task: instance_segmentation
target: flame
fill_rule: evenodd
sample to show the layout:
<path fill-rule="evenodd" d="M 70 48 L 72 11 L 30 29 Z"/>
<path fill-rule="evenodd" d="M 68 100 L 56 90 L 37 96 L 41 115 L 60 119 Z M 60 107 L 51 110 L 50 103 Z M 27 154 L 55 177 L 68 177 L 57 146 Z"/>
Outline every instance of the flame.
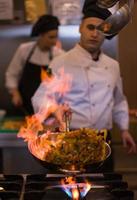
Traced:
<path fill-rule="evenodd" d="M 77 188 L 73 188 L 75 189 L 72 189 L 72 196 L 73 200 L 78 200 L 79 198 L 79 193 Z"/>
<path fill-rule="evenodd" d="M 51 74 L 50 76 L 46 70 L 42 68 L 41 71 L 41 80 L 42 82 L 46 80 L 46 81 L 50 82 L 53 77 Z"/>
<path fill-rule="evenodd" d="M 67 194 L 69 197 L 73 198 L 73 200 L 78 200 L 79 196 L 79 191 L 78 193 L 77 187 L 73 188 L 72 189 L 72 185 L 75 185 L 76 181 L 75 183 L 74 177 L 70 177 L 72 176 L 68 177 L 64 177 L 66 178 L 61 180 L 61 184 L 63 189 Z"/>
<path fill-rule="evenodd" d="M 38 132 L 43 130 L 42 124 L 41 124 L 39 120 L 36 116 L 37 115 L 32 115 L 34 116 L 30 116 L 26 117 L 26 124 L 20 128 L 19 132 L 17 136 L 20 137 L 24 138 L 25 141 L 29 141 L 37 139 L 38 133 Z"/>
<path fill-rule="evenodd" d="M 58 75 L 51 77 L 53 78 L 49 80 L 51 81 L 46 81 L 42 84 L 45 84 L 46 89 L 46 93 L 41 102 L 40 108 L 39 109 L 37 113 L 37 116 L 41 122 L 48 118 L 50 114 L 54 113 L 56 116 L 59 122 L 63 121 L 63 116 L 62 116 L 64 109 L 63 105 L 59 105 L 56 100 L 56 93 L 58 97 L 59 98 L 69 91 L 70 90 L 72 78 L 71 77 L 69 74 L 65 74 L 63 68 L 61 68 Z M 39 96 L 37 100 L 38 102 L 39 100 Z M 64 102 L 65 104 L 67 103 L 65 102 Z"/>
<path fill-rule="evenodd" d="M 58 104 L 55 97 L 55 93 L 59 97 L 63 96 L 64 94 L 70 90 L 71 84 L 71 80 L 72 80 L 69 74 L 65 74 L 63 68 L 61 68 L 58 74 L 58 75 L 53 76 L 48 79 L 46 79 L 43 83 L 46 87 L 46 93 L 42 99 L 42 101 L 40 105 L 40 107 L 36 114 L 32 115 L 33 116 L 26 117 L 26 124 L 20 128 L 19 132 L 17 136 L 23 138 L 25 142 L 26 141 L 30 143 L 28 144 L 33 147 L 31 148 L 41 152 L 40 155 L 43 155 L 43 150 L 41 146 L 39 146 L 40 144 L 40 140 L 38 140 L 39 135 L 38 135 L 40 131 L 43 131 L 43 127 L 42 125 L 43 121 L 47 119 L 50 115 L 54 113 L 55 117 L 56 117 L 59 124 L 61 130 L 65 130 L 65 123 L 63 122 L 63 118 L 64 114 L 69 108 L 69 106 L 65 103 L 61 105 Z M 39 97 L 38 95 L 37 101 L 39 102 Z M 48 149 L 47 146 L 46 149 Z"/>
<path fill-rule="evenodd" d="M 87 181 L 85 185 L 85 187 L 81 193 L 81 196 L 84 197 L 85 197 L 91 188 L 92 187 L 90 183 Z"/>
<path fill-rule="evenodd" d="M 102 26 L 102 28 L 105 33 L 109 31 L 110 31 L 112 25 L 109 23 L 104 23 Z"/>
<path fill-rule="evenodd" d="M 75 171 L 76 169 L 75 165 L 72 165 L 70 168 L 70 170 Z"/>
<path fill-rule="evenodd" d="M 81 198 L 85 197 L 88 192 L 91 188 L 91 184 L 87 181 L 84 182 L 86 183 L 77 183 L 75 179 L 76 178 L 71 176 L 69 177 L 65 177 L 65 178 L 61 180 L 62 189 L 65 191 L 68 196 L 74 200 L 79 200 Z"/>

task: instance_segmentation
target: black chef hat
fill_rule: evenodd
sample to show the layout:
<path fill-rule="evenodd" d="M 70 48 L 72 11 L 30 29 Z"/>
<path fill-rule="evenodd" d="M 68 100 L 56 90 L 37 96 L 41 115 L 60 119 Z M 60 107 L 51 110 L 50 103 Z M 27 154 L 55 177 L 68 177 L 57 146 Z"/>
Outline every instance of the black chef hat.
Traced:
<path fill-rule="evenodd" d="M 97 5 L 95 0 L 85 0 L 85 2 L 82 10 L 83 14 L 83 19 L 89 18 L 90 17 L 94 17 L 99 18 L 105 20 L 110 16 L 113 14 L 106 8 L 102 8 L 98 6 Z M 107 39 L 110 39 L 114 37 L 116 35 L 111 35 L 113 36 L 106 36 Z"/>
<path fill-rule="evenodd" d="M 96 5 L 93 0 L 86 0 L 84 4 L 82 12 L 83 12 L 83 17 L 84 19 L 90 17 L 96 17 L 104 20 L 108 18 L 112 13 L 107 9 L 106 8 L 102 8 Z"/>
<path fill-rule="evenodd" d="M 58 29 L 59 24 L 60 25 L 59 21 L 57 17 L 52 15 L 46 14 L 47 15 L 42 15 L 33 26 L 31 34 L 32 37 L 34 37 L 38 36 L 43 33 L 47 32 L 51 30 L 55 30 Z"/>

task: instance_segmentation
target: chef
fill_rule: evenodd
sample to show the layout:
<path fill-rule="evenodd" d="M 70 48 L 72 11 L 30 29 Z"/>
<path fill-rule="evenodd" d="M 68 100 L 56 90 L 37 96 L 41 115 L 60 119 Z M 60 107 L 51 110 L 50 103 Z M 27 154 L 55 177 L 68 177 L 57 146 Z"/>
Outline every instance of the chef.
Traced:
<path fill-rule="evenodd" d="M 77 129 L 83 127 L 87 127 L 99 130 L 103 129 L 107 129 L 110 134 L 113 122 L 117 124 L 120 130 L 123 146 L 126 147 L 129 153 L 136 152 L 136 145 L 133 138 L 129 132 L 129 121 L 128 104 L 122 88 L 122 83 L 120 73 L 119 63 L 115 60 L 111 58 L 107 55 L 103 53 L 101 47 L 104 41 L 105 37 L 97 28 L 103 21 L 111 15 L 110 10 L 101 8 L 94 4 L 84 12 L 84 15 L 79 28 L 80 35 L 80 39 L 78 44 L 72 49 L 67 52 L 63 55 L 58 57 L 53 60 L 50 66 L 53 72 L 57 76 L 59 76 L 59 69 L 63 66 L 65 74 L 69 74 L 72 78 L 72 82 L 70 90 L 66 93 L 62 95 L 63 96 L 55 99 L 60 104 L 67 103 L 72 111 L 72 118 L 70 124 L 70 129 Z M 44 103 L 44 98 L 49 98 L 46 95 L 46 84 L 42 83 L 36 92 L 32 99 L 35 111 L 37 113 L 41 107 L 42 103 Z M 105 162 L 106 166 L 105 171 L 112 171 L 112 159 L 111 162 Z"/>
<path fill-rule="evenodd" d="M 57 56 L 65 52 L 61 48 L 56 45 L 58 38 L 58 33 L 59 21 L 57 17 L 50 15 L 43 15 L 37 21 L 32 28 L 31 37 L 36 38 L 36 40 L 21 44 L 17 50 L 6 72 L 6 86 L 12 98 L 12 102 L 17 109 L 18 107 L 18 113 L 22 115 L 24 111 L 27 114 L 33 114 L 33 108 L 31 104 L 31 98 L 38 87 L 40 83 L 46 76 L 46 72 L 49 71 L 48 66 L 53 57 Z"/>

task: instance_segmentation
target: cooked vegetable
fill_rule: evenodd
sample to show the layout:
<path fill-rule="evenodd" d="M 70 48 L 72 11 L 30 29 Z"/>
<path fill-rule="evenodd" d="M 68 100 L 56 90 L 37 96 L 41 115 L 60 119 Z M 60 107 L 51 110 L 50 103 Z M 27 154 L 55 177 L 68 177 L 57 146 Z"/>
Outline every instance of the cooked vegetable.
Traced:
<path fill-rule="evenodd" d="M 105 159 L 106 154 L 105 153 L 105 142 L 103 136 L 99 134 L 95 130 L 87 128 L 83 128 L 78 130 L 68 132 L 58 133 L 49 133 L 41 135 L 37 144 L 41 149 L 42 152 L 45 151 L 45 153 L 42 159 L 50 163 L 56 164 L 61 166 L 66 169 L 70 169 L 73 166 L 80 169 L 85 165 L 86 165 L 94 163 L 99 162 Z"/>

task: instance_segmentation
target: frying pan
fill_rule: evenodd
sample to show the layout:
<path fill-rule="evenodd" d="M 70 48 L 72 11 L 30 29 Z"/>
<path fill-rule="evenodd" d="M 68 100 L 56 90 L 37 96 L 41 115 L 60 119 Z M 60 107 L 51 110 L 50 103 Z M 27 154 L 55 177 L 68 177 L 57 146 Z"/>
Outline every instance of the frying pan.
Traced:
<path fill-rule="evenodd" d="M 106 142 L 104 140 L 105 148 L 105 155 L 104 157 L 105 159 L 98 162 L 93 163 L 88 165 L 83 166 L 83 168 L 81 169 L 75 168 L 75 170 L 69 170 L 62 167 L 64 166 L 53 164 L 54 163 L 50 163 L 45 160 L 41 159 L 38 153 L 38 148 L 39 148 L 37 144 L 38 144 L 37 141 L 32 141 L 34 142 L 29 142 L 28 145 L 28 149 L 35 159 L 43 166 L 47 169 L 51 170 L 56 171 L 62 172 L 66 174 L 75 174 L 85 172 L 89 170 L 87 169 L 91 169 L 93 171 L 98 169 L 105 161 L 110 155 L 111 154 L 111 150 L 110 145 Z"/>
<path fill-rule="evenodd" d="M 104 33 L 105 36 L 111 36 L 118 33 L 128 24 L 132 17 L 132 9 L 134 4 L 134 0 L 128 0 L 130 1 L 126 1 L 128 2 L 126 3 L 120 8 L 109 17 L 102 23 L 97 27 L 97 29 Z M 99 2 L 98 0 L 99 5 L 101 6 L 104 1 L 99 0 L 101 1 Z M 113 1 L 109 1 L 113 3 L 117 1 L 115 0 L 111 0 Z"/>
<path fill-rule="evenodd" d="M 97 0 L 97 2 L 96 2 L 99 7 L 106 8 L 110 8 L 114 6 L 117 2 L 120 2 L 125 3 L 125 0 Z M 129 6 L 131 9 L 133 7 L 134 1 L 135 0 L 126 0 L 126 2 Z"/>
<path fill-rule="evenodd" d="M 119 0 L 97 0 L 97 5 L 100 7 L 105 8 L 109 8 L 115 5 Z"/>

